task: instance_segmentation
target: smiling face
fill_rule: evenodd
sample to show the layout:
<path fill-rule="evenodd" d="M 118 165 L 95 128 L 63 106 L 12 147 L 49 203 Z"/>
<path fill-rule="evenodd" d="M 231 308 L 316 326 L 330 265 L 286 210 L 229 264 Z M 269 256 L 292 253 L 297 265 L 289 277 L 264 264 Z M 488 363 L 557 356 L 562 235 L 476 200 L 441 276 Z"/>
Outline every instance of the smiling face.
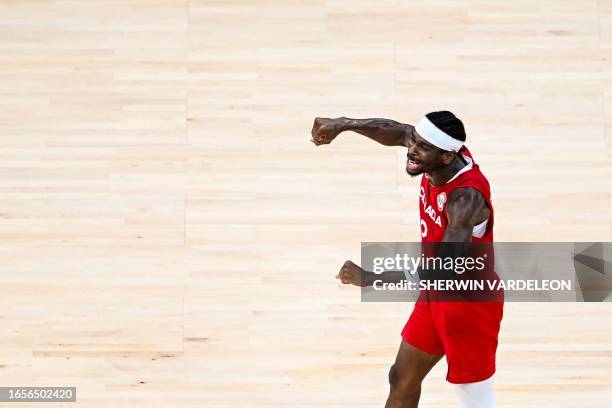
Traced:
<path fill-rule="evenodd" d="M 455 156 L 454 152 L 445 151 L 431 144 L 421 137 L 414 128 L 406 135 L 405 144 L 408 149 L 407 155 L 406 172 L 413 177 L 423 173 L 430 173 L 450 164 Z"/>

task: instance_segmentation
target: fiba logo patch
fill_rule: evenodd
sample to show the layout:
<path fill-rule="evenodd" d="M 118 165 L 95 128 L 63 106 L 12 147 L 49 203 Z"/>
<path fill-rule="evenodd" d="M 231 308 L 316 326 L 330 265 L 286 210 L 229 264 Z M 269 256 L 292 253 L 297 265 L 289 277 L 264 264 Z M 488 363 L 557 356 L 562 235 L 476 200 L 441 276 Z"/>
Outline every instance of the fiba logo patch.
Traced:
<path fill-rule="evenodd" d="M 437 197 L 437 206 L 439 211 L 442 211 L 444 207 L 447 197 L 445 192 L 441 192 Z"/>

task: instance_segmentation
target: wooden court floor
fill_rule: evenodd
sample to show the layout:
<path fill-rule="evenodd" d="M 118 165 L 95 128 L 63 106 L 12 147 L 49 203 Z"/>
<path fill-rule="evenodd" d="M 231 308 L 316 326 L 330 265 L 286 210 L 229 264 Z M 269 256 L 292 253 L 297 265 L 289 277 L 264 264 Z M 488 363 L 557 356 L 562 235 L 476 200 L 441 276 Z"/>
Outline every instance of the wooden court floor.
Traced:
<path fill-rule="evenodd" d="M 0 0 L 0 335 L 0 386 L 77 386 L 77 407 L 382 407 L 387 393 L 387 377 L 411 303 L 361 304 L 358 288 L 340 287 L 333 277 L 346 258 L 359 261 L 360 241 L 409 241 L 418 239 L 417 181 L 404 175 L 404 150 L 382 147 L 354 133 L 342 135 L 332 145 L 316 147 L 308 141 L 314 116 L 385 117 L 411 123 L 430 110 L 450 109 L 464 120 L 469 146 L 493 186 L 497 241 L 610 241 L 612 232 L 612 1 L 503 1 L 175 0 Z M 500 407 L 612 407 L 612 337 L 610 304 L 507 303 L 498 352 L 497 394 Z M 444 381 L 446 366 L 442 361 L 424 383 L 423 407 L 458 407 L 452 387 Z"/>

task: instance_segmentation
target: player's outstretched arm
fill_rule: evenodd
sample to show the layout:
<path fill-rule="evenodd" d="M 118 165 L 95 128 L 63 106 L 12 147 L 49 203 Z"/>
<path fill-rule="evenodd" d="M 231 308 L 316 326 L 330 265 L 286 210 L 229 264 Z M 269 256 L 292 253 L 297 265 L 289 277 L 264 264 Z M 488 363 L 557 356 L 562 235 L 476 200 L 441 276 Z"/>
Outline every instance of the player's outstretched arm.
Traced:
<path fill-rule="evenodd" d="M 403 124 L 390 119 L 383 119 L 379 118 L 369 119 L 353 119 L 343 117 L 339 118 L 315 118 L 311 133 L 312 137 L 311 141 L 316 145 L 329 144 L 341 133 L 345 131 L 354 131 L 386 146 L 405 146 L 405 137 L 410 134 L 413 127 L 407 124 Z"/>

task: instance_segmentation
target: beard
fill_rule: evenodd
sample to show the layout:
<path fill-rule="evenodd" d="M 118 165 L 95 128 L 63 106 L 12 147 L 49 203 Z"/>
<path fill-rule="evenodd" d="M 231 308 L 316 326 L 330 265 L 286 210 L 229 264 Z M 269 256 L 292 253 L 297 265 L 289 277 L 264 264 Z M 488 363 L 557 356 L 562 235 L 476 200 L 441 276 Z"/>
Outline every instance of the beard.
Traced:
<path fill-rule="evenodd" d="M 409 155 L 407 155 L 407 160 L 405 166 L 406 173 L 412 177 L 415 177 L 421 174 L 425 171 L 425 167 L 423 162 L 417 159 L 412 157 Z"/>
<path fill-rule="evenodd" d="M 416 177 L 424 173 L 425 171 L 422 167 L 415 171 L 412 171 L 407 168 L 405 170 L 408 175 L 412 178 Z"/>

